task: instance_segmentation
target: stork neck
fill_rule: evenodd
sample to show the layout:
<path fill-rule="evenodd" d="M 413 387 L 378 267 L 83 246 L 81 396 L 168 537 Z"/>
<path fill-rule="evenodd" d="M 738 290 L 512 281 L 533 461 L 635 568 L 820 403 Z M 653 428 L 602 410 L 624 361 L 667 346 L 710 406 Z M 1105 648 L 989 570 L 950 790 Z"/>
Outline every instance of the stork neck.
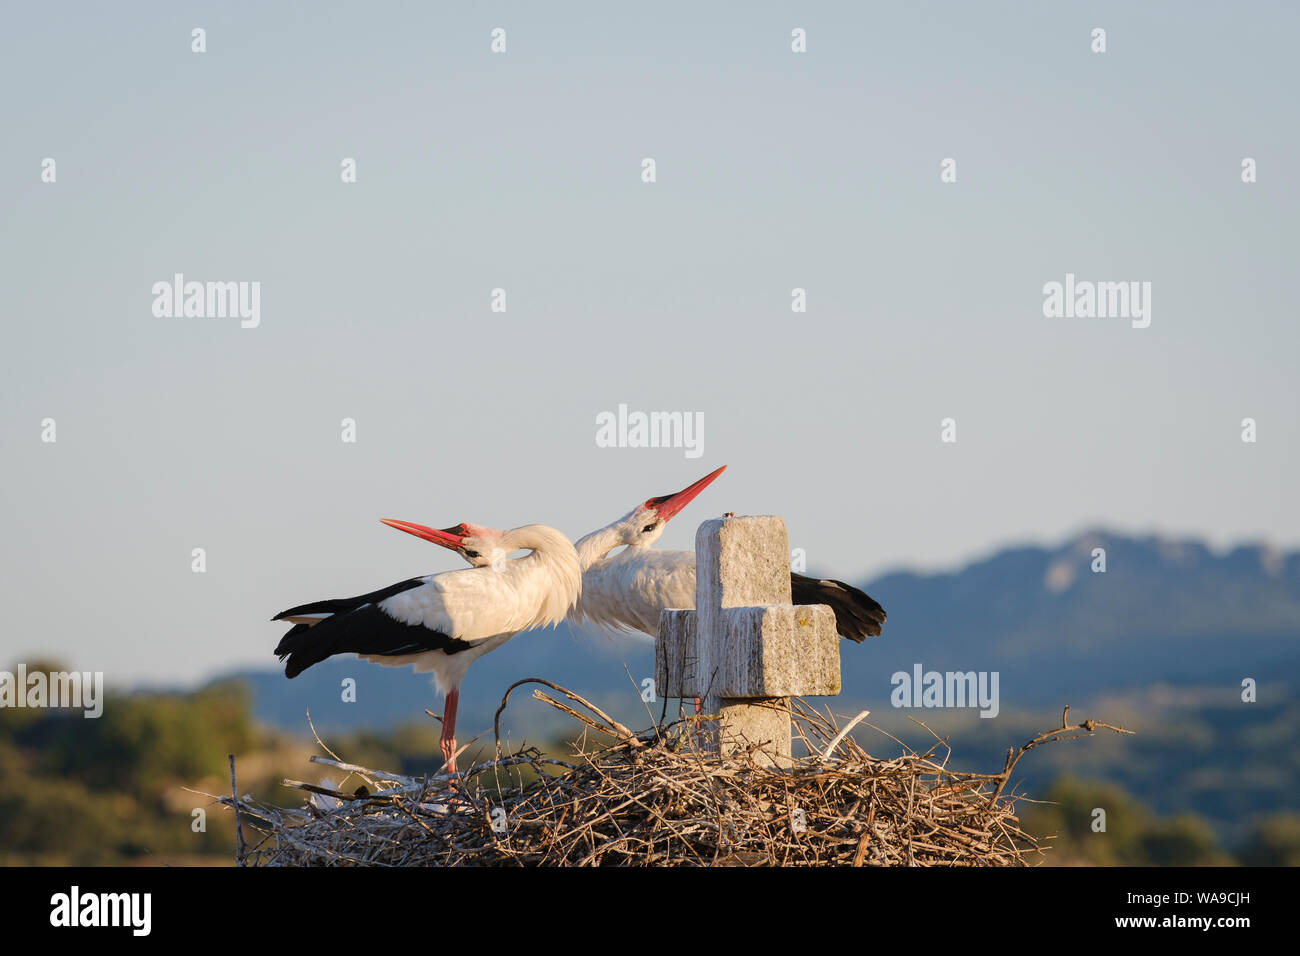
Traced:
<path fill-rule="evenodd" d="M 581 591 L 582 571 L 574 546 L 561 532 L 543 525 L 532 525 L 518 528 L 506 533 L 502 540 L 502 546 L 509 550 L 530 550 L 529 554 L 515 561 L 508 562 L 506 572 L 526 581 L 532 579 L 540 572 L 542 581 L 546 584 L 545 598 L 529 626 L 553 624 L 563 619 L 576 602 Z"/>
<path fill-rule="evenodd" d="M 623 518 L 580 538 L 574 545 L 577 552 L 581 568 L 585 572 L 622 543 L 617 529 Z"/>

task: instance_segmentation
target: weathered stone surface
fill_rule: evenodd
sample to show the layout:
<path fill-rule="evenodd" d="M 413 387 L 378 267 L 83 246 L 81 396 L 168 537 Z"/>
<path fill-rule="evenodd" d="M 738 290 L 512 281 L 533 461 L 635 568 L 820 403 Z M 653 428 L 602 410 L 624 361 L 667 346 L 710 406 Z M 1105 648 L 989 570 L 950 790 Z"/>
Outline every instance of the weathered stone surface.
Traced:
<path fill-rule="evenodd" d="M 825 605 L 808 606 L 777 605 L 762 607 L 727 608 L 722 611 L 723 633 L 721 654 L 716 657 L 711 692 L 723 698 L 748 698 L 817 695 L 837 695 L 840 691 L 839 646 L 833 611 Z"/>
<path fill-rule="evenodd" d="M 704 521 L 696 531 L 697 571 L 696 608 L 701 610 L 715 602 L 722 608 L 774 604 L 790 604 L 791 596 L 788 538 L 783 520 L 779 516 L 765 515 L 720 518 Z"/>
<path fill-rule="evenodd" d="M 783 520 L 777 516 L 744 516 L 713 519 L 701 523 L 696 534 L 696 588 L 697 634 L 710 636 L 696 641 L 696 687 L 703 690 L 690 696 L 717 697 L 717 675 L 723 663 L 725 626 L 722 616 L 723 609 L 759 605 L 789 604 L 791 600 L 788 540 Z"/>
<path fill-rule="evenodd" d="M 716 518 L 701 524 L 696 537 L 697 573 L 696 610 L 663 610 L 656 647 L 656 687 L 666 697 L 702 698 L 705 713 L 722 715 L 711 731 L 723 753 L 747 743 L 764 743 L 775 762 L 790 757 L 789 696 L 834 695 L 840 692 L 839 643 L 833 612 L 826 606 L 792 606 L 785 523 L 776 515 Z"/>
<path fill-rule="evenodd" d="M 658 693 L 665 697 L 688 698 L 704 696 L 697 682 L 698 649 L 696 645 L 696 612 L 692 610 L 665 610 L 660 613 L 659 632 L 655 648 L 655 682 Z"/>
<path fill-rule="evenodd" d="M 764 752 L 754 754 L 755 762 L 764 765 L 786 766 L 791 752 L 792 736 L 788 698 L 775 698 L 760 700 L 723 698 L 715 711 L 721 715 L 715 731 L 718 735 L 720 753 L 726 755 L 754 743 L 762 746 Z"/>
<path fill-rule="evenodd" d="M 773 606 L 724 608 L 719 618 L 723 627 L 721 651 L 713 656 L 714 670 L 707 676 L 700 670 L 696 612 L 673 610 L 661 613 L 656 653 L 656 687 L 663 696 L 689 698 L 714 696 L 732 698 L 836 695 L 840 692 L 839 641 L 832 610 L 825 606 Z"/>

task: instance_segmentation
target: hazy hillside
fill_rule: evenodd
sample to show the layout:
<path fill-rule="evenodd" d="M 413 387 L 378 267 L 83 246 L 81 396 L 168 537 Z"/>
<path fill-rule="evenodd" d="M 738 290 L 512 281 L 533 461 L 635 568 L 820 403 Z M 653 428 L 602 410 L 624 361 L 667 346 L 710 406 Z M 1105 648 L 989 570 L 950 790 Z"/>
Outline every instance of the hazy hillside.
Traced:
<path fill-rule="evenodd" d="M 890 623 L 872 659 L 845 654 L 845 687 L 887 689 L 888 674 L 920 662 L 930 669 L 999 670 L 1004 707 L 1043 703 L 1156 683 L 1239 685 L 1242 678 L 1294 674 L 1300 659 L 1300 553 L 1282 554 L 1262 547 L 1240 548 L 1218 557 L 1200 543 L 1159 538 L 1131 538 L 1099 532 L 1084 534 L 1056 549 L 1028 548 L 1006 550 L 949 575 L 890 574 L 869 583 L 869 592 L 887 608 Z M 1106 549 L 1106 573 L 1091 572 L 1094 548 Z"/>

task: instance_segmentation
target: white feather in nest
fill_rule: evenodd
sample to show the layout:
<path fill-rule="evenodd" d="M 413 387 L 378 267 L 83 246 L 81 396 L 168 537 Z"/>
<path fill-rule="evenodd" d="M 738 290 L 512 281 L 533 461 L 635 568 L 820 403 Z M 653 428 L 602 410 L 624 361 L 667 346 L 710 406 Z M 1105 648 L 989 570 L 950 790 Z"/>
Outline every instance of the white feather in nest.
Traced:
<path fill-rule="evenodd" d="M 310 793 L 308 799 L 317 810 L 328 812 L 338 809 L 342 803 L 338 798 L 322 794 Z M 331 777 L 323 777 L 320 782 L 321 787 L 337 791 L 337 786 Z"/>

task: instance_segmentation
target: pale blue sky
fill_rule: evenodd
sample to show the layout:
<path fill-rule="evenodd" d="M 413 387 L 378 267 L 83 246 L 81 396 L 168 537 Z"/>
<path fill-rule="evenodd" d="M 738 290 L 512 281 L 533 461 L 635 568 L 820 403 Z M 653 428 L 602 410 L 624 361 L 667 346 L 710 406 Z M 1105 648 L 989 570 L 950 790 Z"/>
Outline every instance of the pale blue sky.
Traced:
<path fill-rule="evenodd" d="M 125 679 L 194 679 L 216 667 L 272 661 L 280 629 L 265 620 L 285 606 L 455 566 L 454 558 L 377 522 L 553 524 L 575 537 L 726 462 L 730 470 L 665 534 L 664 546 L 690 547 L 696 520 L 726 511 L 782 514 L 812 568 L 855 580 L 896 566 L 947 567 L 1008 542 L 1053 542 L 1086 525 L 1300 545 L 1296 222 L 1300 222 L 1297 11 L 1293 4 L 743 4 L 80 4 L 0 7 L 0 262 L 4 280 L 0 448 L 6 465 L 0 584 L 7 612 L 0 662 L 41 649 Z M 1153 283 L 1153 324 L 1042 318 L 1042 287 L 1066 275 Z M 234 319 L 155 319 L 150 286 L 178 271 L 193 279 L 261 281 L 261 327 L 244 331 Z M 704 413 L 704 454 L 595 446 L 595 415 L 618 407 Z M 940 444 L 939 421 L 957 418 L 958 444 Z M 357 158 L 359 183 L 340 183 L 342 157 Z M 791 28 L 808 30 L 808 54 L 790 53 Z M 1259 183 L 1240 183 L 1242 157 L 1258 160 Z M 790 313 L 793 287 L 808 289 L 809 313 Z M 489 30 L 507 29 L 508 53 L 489 52 Z M 191 548 L 207 548 L 208 573 L 190 573 Z M 488 312 L 492 288 L 507 289 L 509 312 Z M 958 160 L 958 183 L 939 183 L 942 158 Z M 207 28 L 208 53 L 190 53 L 192 27 Z M 1239 441 L 1244 416 L 1258 419 L 1258 444 Z M 1108 29 L 1108 53 L 1089 52 L 1094 26 Z M 339 441 L 341 418 L 358 420 L 358 443 Z M 656 158 L 658 183 L 640 183 L 640 161 Z M 58 444 L 39 441 L 44 417 L 57 419 Z M 42 158 L 57 159 L 57 183 L 40 183 Z"/>

